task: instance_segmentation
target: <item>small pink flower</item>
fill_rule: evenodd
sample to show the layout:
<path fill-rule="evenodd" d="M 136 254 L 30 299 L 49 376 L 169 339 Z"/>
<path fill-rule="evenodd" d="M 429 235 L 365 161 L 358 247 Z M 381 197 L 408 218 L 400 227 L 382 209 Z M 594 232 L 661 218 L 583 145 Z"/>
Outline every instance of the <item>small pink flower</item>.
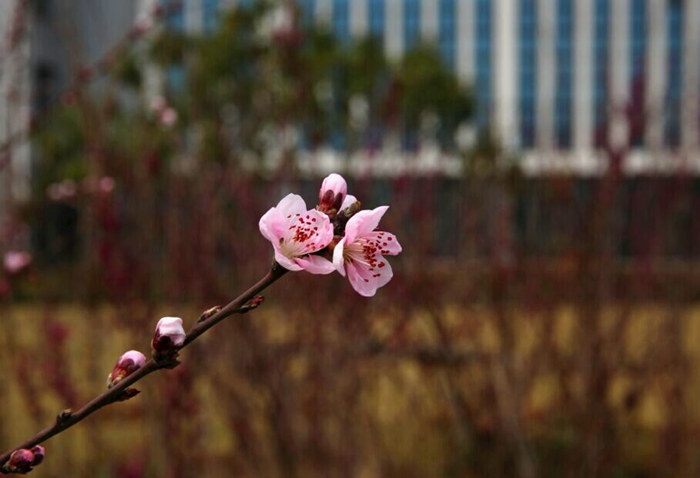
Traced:
<path fill-rule="evenodd" d="M 163 317 L 158 321 L 152 343 L 152 347 L 155 352 L 161 354 L 173 351 L 182 346 L 186 337 L 183 327 L 183 322 L 181 318 L 177 317 Z"/>
<path fill-rule="evenodd" d="M 16 274 L 20 272 L 30 265 L 32 261 L 32 257 L 30 253 L 23 251 L 8 251 L 4 256 L 4 267 L 8 274 Z"/>
<path fill-rule="evenodd" d="M 335 245 L 333 260 L 335 267 L 341 275 L 345 276 L 346 272 L 352 287 L 361 295 L 368 297 L 374 296 L 377 289 L 388 283 L 393 275 L 391 267 L 382 255 L 398 255 L 402 249 L 395 236 L 387 232 L 375 230 L 389 206 L 381 206 L 372 210 L 364 210 L 357 213 L 349 219 L 345 229 L 345 236 Z"/>
<path fill-rule="evenodd" d="M 322 250 L 333 240 L 333 227 L 327 215 L 317 210 L 307 210 L 305 202 L 299 195 L 289 194 L 279 202 L 277 206 L 270 209 L 260 218 L 259 227 L 262 235 L 272 243 L 275 255 L 275 260 L 282 266 L 291 271 L 305 270 L 314 274 L 328 274 L 334 271 L 334 265 L 328 260 L 312 253 Z"/>
<path fill-rule="evenodd" d="M 107 383 L 109 389 L 114 386 L 126 377 L 144 365 L 146 361 L 146 357 L 141 352 L 134 350 L 129 350 L 120 357 L 113 370 L 109 375 Z"/>
<path fill-rule="evenodd" d="M 171 127 L 174 126 L 178 119 L 178 113 L 174 109 L 170 107 L 166 107 L 160 114 L 160 120 L 163 125 L 167 127 Z"/>
<path fill-rule="evenodd" d="M 340 174 L 332 173 L 323 180 L 319 195 L 319 210 L 325 212 L 329 212 L 333 210 L 336 212 L 340 210 L 341 206 L 347 195 L 347 185 L 345 180 Z"/>
<path fill-rule="evenodd" d="M 105 176 L 99 179 L 99 188 L 101 192 L 105 193 L 109 193 L 113 191 L 115 187 L 115 182 L 113 178 L 108 176 Z"/>

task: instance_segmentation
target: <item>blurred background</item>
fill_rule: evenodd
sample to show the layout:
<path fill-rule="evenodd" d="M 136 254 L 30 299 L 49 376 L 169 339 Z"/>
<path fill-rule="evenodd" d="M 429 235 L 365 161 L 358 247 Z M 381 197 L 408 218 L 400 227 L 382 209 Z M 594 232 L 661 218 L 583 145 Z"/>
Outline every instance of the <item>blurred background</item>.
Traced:
<path fill-rule="evenodd" d="M 263 308 L 228 320 L 184 352 L 181 367 L 147 378 L 137 399 L 106 409 L 48 443 L 46 462 L 34 472 L 37 476 L 116 477 L 340 476 L 357 477 L 699 477 L 700 395 L 700 2 L 693 0 L 1 0 L 0 15 L 0 444 L 7 450 L 52 421 L 59 410 L 78 407 L 104 389 L 106 376 L 123 350 L 147 351 L 157 319 L 179 314 L 189 327 L 204 309 L 227 302 L 266 272 L 273 253 L 256 226 L 260 215 L 291 191 L 315 205 L 321 179 L 330 172 L 341 172 L 365 207 L 391 205 L 381 227 L 397 234 L 405 252 L 391 261 L 396 277 L 371 300 L 359 297 L 342 277 L 294 273 L 270 288 Z"/>

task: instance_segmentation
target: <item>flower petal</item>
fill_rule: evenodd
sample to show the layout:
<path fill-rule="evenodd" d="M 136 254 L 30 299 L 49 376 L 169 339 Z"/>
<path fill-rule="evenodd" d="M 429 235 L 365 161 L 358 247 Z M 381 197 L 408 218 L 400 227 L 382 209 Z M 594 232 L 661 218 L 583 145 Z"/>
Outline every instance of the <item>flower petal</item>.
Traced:
<path fill-rule="evenodd" d="M 388 209 L 388 206 L 381 206 L 371 210 L 366 210 L 360 211 L 350 218 L 345 229 L 345 236 L 347 239 L 348 243 L 352 243 L 357 238 L 373 231 L 378 225 L 382 217 Z"/>
<path fill-rule="evenodd" d="M 333 238 L 333 227 L 327 215 L 317 210 L 310 210 L 295 214 L 296 219 L 290 219 L 284 233 L 284 249 L 288 254 L 286 255 L 300 257 L 318 251 L 326 247 L 330 243 Z"/>
<path fill-rule="evenodd" d="M 380 267 L 369 268 L 366 264 L 356 261 L 349 262 L 345 265 L 350 283 L 355 290 L 361 295 L 368 297 L 374 296 L 377 289 L 387 284 L 393 276 L 393 272 L 389 263 L 383 257 L 379 256 L 377 262 Z"/>
<path fill-rule="evenodd" d="M 302 267 L 298 265 L 295 261 L 287 257 L 280 251 L 278 247 L 274 247 L 275 253 L 275 260 L 283 267 L 288 270 L 293 271 L 298 271 L 302 270 Z"/>
<path fill-rule="evenodd" d="M 329 274 L 336 270 L 332 262 L 325 258 L 318 255 L 309 255 L 302 258 L 295 259 L 295 262 L 303 268 L 307 272 L 314 274 Z"/>
<path fill-rule="evenodd" d="M 279 211 L 279 210 L 273 207 L 268 210 L 259 220 L 259 228 L 262 235 L 273 244 L 278 243 L 280 239 L 284 236 L 284 232 L 286 228 L 286 221 L 283 216 Z"/>
<path fill-rule="evenodd" d="M 346 196 L 339 210 L 343 210 L 347 208 L 353 204 L 357 201 L 356 197 L 352 195 L 346 195 Z"/>
<path fill-rule="evenodd" d="M 343 254 L 346 239 L 344 237 L 336 244 L 333 253 L 333 263 L 335 268 L 343 277 L 346 275 L 345 271 L 344 262 L 345 262 Z"/>
<path fill-rule="evenodd" d="M 363 238 L 371 240 L 375 242 L 382 255 L 397 255 L 402 252 L 402 248 L 395 235 L 384 231 L 375 231 L 363 236 Z"/>
<path fill-rule="evenodd" d="M 305 202 L 302 197 L 296 194 L 291 193 L 281 199 L 276 208 L 284 217 L 298 213 L 303 213 L 307 210 Z"/>

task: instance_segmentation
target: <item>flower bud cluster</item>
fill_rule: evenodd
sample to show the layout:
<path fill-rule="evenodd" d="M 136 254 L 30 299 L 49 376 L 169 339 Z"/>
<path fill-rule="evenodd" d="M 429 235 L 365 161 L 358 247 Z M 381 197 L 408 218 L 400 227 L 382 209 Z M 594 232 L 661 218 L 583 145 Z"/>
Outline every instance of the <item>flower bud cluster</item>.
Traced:
<path fill-rule="evenodd" d="M 395 235 L 376 229 L 388 206 L 381 206 L 372 210 L 360 210 L 361 205 L 355 197 L 347 194 L 347 183 L 341 175 L 333 173 L 323 180 L 319 194 L 319 203 L 316 209 L 307 210 L 305 201 L 297 194 L 290 194 L 263 215 L 259 222 L 260 232 L 272 244 L 276 261 L 283 267 L 291 271 L 304 270 L 313 274 L 328 274 L 335 271 L 348 278 L 352 286 L 359 294 L 369 297 L 374 295 L 377 289 L 389 282 L 394 274 L 384 255 L 398 255 L 402 250 Z"/>

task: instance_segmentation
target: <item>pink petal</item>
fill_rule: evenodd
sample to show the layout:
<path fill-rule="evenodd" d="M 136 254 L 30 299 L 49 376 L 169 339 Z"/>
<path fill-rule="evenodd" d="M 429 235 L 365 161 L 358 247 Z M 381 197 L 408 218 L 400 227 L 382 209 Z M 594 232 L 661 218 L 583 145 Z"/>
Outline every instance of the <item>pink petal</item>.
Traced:
<path fill-rule="evenodd" d="M 344 277 L 346 275 L 345 271 L 344 262 L 344 258 L 343 253 L 346 240 L 344 237 L 336 245 L 334 249 L 333 256 L 333 262 L 334 266 L 339 273 Z"/>
<path fill-rule="evenodd" d="M 332 262 L 318 255 L 309 255 L 302 258 L 298 258 L 294 261 L 303 268 L 307 272 L 314 274 L 328 274 L 333 272 L 335 268 Z"/>
<path fill-rule="evenodd" d="M 289 255 L 302 256 L 318 251 L 326 247 L 330 243 L 333 238 L 333 227 L 327 215 L 317 210 L 309 210 L 294 216 L 289 221 L 284 234 L 285 250 L 291 250 L 297 252 Z"/>
<path fill-rule="evenodd" d="M 348 244 L 354 242 L 357 238 L 373 231 L 378 225 L 382 217 L 388 209 L 388 206 L 381 206 L 371 210 L 364 210 L 357 213 L 348 221 L 345 230 L 345 237 L 347 238 Z"/>
<path fill-rule="evenodd" d="M 297 213 L 303 213 L 307 210 L 305 202 L 301 196 L 294 194 L 290 193 L 281 200 L 275 208 L 285 217 L 289 215 L 294 215 Z"/>
<path fill-rule="evenodd" d="M 387 284 L 393 276 L 393 272 L 388 262 L 381 258 L 381 263 L 385 265 L 380 269 L 375 269 L 375 271 L 369 271 L 365 266 L 358 262 L 354 261 L 346 264 L 348 278 L 353 288 L 361 295 L 367 297 L 371 297 L 375 295 L 377 289 Z"/>
<path fill-rule="evenodd" d="M 274 252 L 275 259 L 281 266 L 288 270 L 293 271 L 299 271 L 303 268 L 297 264 L 294 260 L 290 259 L 283 254 L 277 247 L 274 248 L 275 254 Z"/>
<path fill-rule="evenodd" d="M 259 228 L 262 235 L 274 245 L 278 243 L 281 238 L 283 237 L 287 222 L 277 208 L 271 208 L 262 216 L 259 222 Z"/>
<path fill-rule="evenodd" d="M 351 195 L 346 195 L 346 196 L 339 210 L 343 210 L 355 203 L 357 200 L 355 196 Z"/>
<path fill-rule="evenodd" d="M 384 231 L 375 231 L 364 236 L 363 238 L 375 241 L 383 255 L 397 255 L 402 252 L 402 248 L 395 235 Z"/>

